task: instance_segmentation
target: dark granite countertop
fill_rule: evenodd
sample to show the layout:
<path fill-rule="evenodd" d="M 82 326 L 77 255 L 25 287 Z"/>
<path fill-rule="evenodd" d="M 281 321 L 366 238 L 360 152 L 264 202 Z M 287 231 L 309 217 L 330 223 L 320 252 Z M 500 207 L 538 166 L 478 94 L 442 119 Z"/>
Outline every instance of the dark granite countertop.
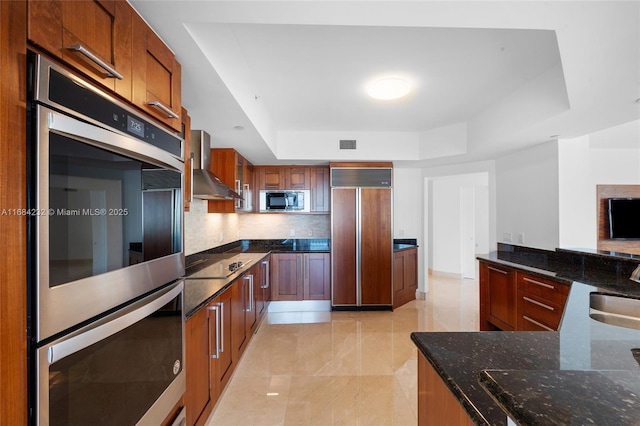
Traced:
<path fill-rule="evenodd" d="M 411 337 L 419 350 L 436 370 L 476 424 L 487 425 L 506 424 L 506 413 L 519 424 L 632 424 L 640 418 L 640 366 L 633 356 L 631 349 L 640 347 L 640 331 L 602 323 L 589 317 L 589 293 L 601 291 L 634 297 L 640 295 L 640 284 L 623 277 L 620 271 L 627 271 L 629 264 L 597 270 L 592 259 L 578 261 L 549 252 L 547 258 L 535 251 L 530 257 L 523 253 L 506 253 L 493 253 L 480 259 L 506 265 L 572 284 L 559 332 L 505 332 L 413 333 Z M 587 277 L 577 281 L 571 277 Z"/>
<path fill-rule="evenodd" d="M 242 255 L 243 267 L 225 278 L 207 278 L 204 272 L 203 266 L 211 265 L 216 262 L 221 261 L 221 257 L 230 257 L 219 254 L 210 255 L 209 261 L 206 260 L 187 269 L 184 281 L 184 305 L 185 319 L 189 319 L 195 313 L 228 288 L 247 271 L 270 253 L 256 253 L 252 252 L 251 255 L 246 254 Z"/>
<path fill-rule="evenodd" d="M 403 239 L 394 239 L 393 242 L 393 248 L 394 252 L 395 252 L 416 248 L 418 248 L 417 239 L 405 238 L 401 238 Z"/>

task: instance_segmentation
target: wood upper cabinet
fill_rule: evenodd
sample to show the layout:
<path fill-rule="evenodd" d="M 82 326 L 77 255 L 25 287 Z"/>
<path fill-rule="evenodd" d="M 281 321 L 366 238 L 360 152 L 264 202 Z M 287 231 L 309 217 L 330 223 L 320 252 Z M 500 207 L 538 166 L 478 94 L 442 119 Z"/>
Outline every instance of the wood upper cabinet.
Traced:
<path fill-rule="evenodd" d="M 286 189 L 285 178 L 285 171 L 283 167 L 275 166 L 261 166 L 257 168 L 258 180 L 258 190 L 277 190 Z"/>
<path fill-rule="evenodd" d="M 253 165 L 235 150 L 231 148 L 215 148 L 211 150 L 210 163 L 210 170 L 215 174 L 226 184 L 244 198 L 240 200 L 208 201 L 208 213 L 215 213 L 253 212 L 254 208 L 255 199 L 253 191 L 254 183 L 254 169 Z"/>
<path fill-rule="evenodd" d="M 310 184 L 311 190 L 310 194 L 311 200 L 311 204 L 310 208 L 311 212 L 330 212 L 330 188 L 329 177 L 330 171 L 328 167 L 310 167 Z"/>
<path fill-rule="evenodd" d="M 394 291 L 393 298 L 393 308 L 401 306 L 415 299 L 416 292 L 418 285 L 417 256 L 417 248 L 413 248 L 394 253 L 393 276 L 393 287 Z"/>
<path fill-rule="evenodd" d="M 284 189 L 299 190 L 305 190 L 311 188 L 310 179 L 310 171 L 309 167 L 286 167 L 285 170 L 285 185 Z"/>
<path fill-rule="evenodd" d="M 281 301 L 310 300 L 329 300 L 331 280 L 330 253 L 277 253 L 272 255 L 272 300 Z"/>
<path fill-rule="evenodd" d="M 28 1 L 28 37 L 29 41 L 47 51 L 85 74 L 96 82 L 118 94 L 129 101 L 132 96 L 132 18 L 137 15 L 130 5 L 124 0 L 65 1 L 61 0 Z"/>
<path fill-rule="evenodd" d="M 173 53 L 162 41 L 151 28 L 147 26 L 139 15 L 134 14 L 132 31 L 133 35 L 133 75 L 132 98 L 133 103 L 146 112 L 175 130 L 180 132 L 181 122 L 180 118 L 181 112 L 181 67 Z"/>

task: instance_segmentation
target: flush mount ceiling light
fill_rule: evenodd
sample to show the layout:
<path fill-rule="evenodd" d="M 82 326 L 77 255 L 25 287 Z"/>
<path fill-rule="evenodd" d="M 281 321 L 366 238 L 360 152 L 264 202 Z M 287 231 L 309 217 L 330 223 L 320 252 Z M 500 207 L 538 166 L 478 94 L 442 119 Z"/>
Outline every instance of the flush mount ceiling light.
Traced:
<path fill-rule="evenodd" d="M 378 79 L 372 82 L 367 85 L 367 92 L 373 99 L 388 100 L 398 99 L 408 94 L 410 90 L 410 85 L 405 79 L 397 77 L 386 77 L 384 78 Z"/>

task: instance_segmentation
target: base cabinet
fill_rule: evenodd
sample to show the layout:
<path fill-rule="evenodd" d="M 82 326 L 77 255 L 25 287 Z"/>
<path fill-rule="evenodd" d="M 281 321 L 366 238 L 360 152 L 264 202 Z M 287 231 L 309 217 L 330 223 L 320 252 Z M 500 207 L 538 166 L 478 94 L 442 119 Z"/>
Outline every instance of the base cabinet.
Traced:
<path fill-rule="evenodd" d="M 321 300 L 330 300 L 331 273 L 330 268 L 330 254 L 326 253 L 278 253 L 272 255 L 272 291 L 271 296 L 274 301 Z"/>
<path fill-rule="evenodd" d="M 419 354 L 418 357 L 418 426 L 438 426 L 442 425 L 455 426 L 471 426 L 475 424 L 432 366 L 423 355 Z"/>
<path fill-rule="evenodd" d="M 497 330 L 512 331 L 516 329 L 516 291 L 515 272 L 510 268 L 488 264 L 481 261 L 480 268 L 480 330 L 484 331 L 491 330 Z"/>
<path fill-rule="evenodd" d="M 186 357 L 186 389 L 185 400 L 187 408 L 187 425 L 201 425 L 205 423 L 215 404 L 222 390 L 228 381 L 232 371 L 231 330 L 231 290 L 227 290 L 191 317 L 185 324 L 186 340 L 185 347 Z"/>
<path fill-rule="evenodd" d="M 485 331 L 491 330 L 520 331 L 553 331 L 558 330 L 570 288 L 569 285 L 523 272 L 514 268 L 480 261 L 480 330 Z"/>
<path fill-rule="evenodd" d="M 267 257 L 236 280 L 233 285 L 188 319 L 185 324 L 185 339 L 186 385 L 185 404 L 187 408 L 187 426 L 204 425 L 213 409 L 220 395 L 227 385 L 238 362 L 268 306 L 268 281 L 262 281 L 262 275 L 268 270 L 269 258 Z M 262 298 L 262 304 L 257 303 L 258 296 Z"/>
<path fill-rule="evenodd" d="M 407 303 L 415 299 L 418 285 L 417 254 L 417 248 L 394 252 L 393 279 L 393 286 L 394 290 L 393 301 L 393 307 L 394 309 Z"/>

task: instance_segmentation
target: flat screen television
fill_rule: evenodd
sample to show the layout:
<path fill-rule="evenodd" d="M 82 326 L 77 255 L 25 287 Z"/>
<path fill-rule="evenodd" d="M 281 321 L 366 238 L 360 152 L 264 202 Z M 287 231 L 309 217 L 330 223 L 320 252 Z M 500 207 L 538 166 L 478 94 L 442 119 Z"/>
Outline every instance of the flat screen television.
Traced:
<path fill-rule="evenodd" d="M 640 198 L 608 198 L 608 204 L 609 222 L 610 238 L 614 239 L 631 240 L 640 239 Z"/>

